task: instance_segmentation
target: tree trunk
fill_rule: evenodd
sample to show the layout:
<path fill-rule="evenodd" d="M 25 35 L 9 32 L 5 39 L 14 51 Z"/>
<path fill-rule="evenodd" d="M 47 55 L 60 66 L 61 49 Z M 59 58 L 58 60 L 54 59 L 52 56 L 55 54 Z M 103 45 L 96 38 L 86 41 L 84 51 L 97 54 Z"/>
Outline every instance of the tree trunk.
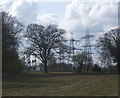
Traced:
<path fill-rule="evenodd" d="M 120 44 L 119 46 L 120 42 L 119 44 L 120 40 L 118 40 L 117 49 L 118 54 L 117 57 L 118 62 L 117 63 L 118 74 L 120 74 Z"/>
<path fill-rule="evenodd" d="M 87 75 L 88 73 L 89 67 L 88 69 L 87 67 Z"/>
<path fill-rule="evenodd" d="M 47 66 L 47 61 L 45 61 L 44 64 L 44 73 L 48 73 Z"/>
<path fill-rule="evenodd" d="M 117 63 L 118 74 L 120 74 L 120 51 L 118 54 L 118 65 Z"/>
<path fill-rule="evenodd" d="M 43 68 L 41 65 L 40 70 L 42 73 L 42 68 Z"/>
<path fill-rule="evenodd" d="M 119 40 L 120 36 L 120 32 L 117 32 L 118 41 L 117 46 L 117 55 L 118 53 L 117 60 L 118 60 L 117 65 L 118 73 L 120 76 L 120 38 Z"/>
<path fill-rule="evenodd" d="M 87 68 L 87 75 L 89 73 L 90 65 L 91 67 L 90 63 L 88 63 Z"/>
<path fill-rule="evenodd" d="M 82 69 L 83 65 L 81 62 L 80 65 L 78 69 L 80 74 L 81 72 L 82 74 Z"/>

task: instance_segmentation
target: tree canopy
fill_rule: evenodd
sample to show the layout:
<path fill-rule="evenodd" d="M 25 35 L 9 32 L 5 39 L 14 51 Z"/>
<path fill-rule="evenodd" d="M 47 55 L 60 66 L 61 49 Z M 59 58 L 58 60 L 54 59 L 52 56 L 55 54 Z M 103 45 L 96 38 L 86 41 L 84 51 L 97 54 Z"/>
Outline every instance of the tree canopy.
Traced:
<path fill-rule="evenodd" d="M 63 41 L 64 41 L 64 37 L 63 36 L 65 32 L 65 30 L 57 28 L 58 27 L 54 25 L 50 25 L 46 27 L 45 27 L 41 25 L 35 24 L 31 24 L 27 26 L 26 31 L 26 37 L 30 43 L 30 47 L 27 48 L 31 54 L 35 56 L 41 60 L 44 65 L 44 72 L 47 73 L 47 68 L 48 60 L 55 54 L 58 49 L 60 44 L 64 46 Z"/>
<path fill-rule="evenodd" d="M 103 36 L 99 38 L 97 45 L 97 48 L 98 46 L 100 50 L 99 53 L 101 54 L 102 60 L 112 61 L 110 60 L 112 60 L 117 63 L 118 69 L 119 71 L 120 67 L 119 69 L 120 63 L 120 28 L 115 28 L 117 29 L 113 29 L 108 32 L 106 32 Z"/>
<path fill-rule="evenodd" d="M 19 33 L 23 30 L 23 25 L 15 19 L 16 18 L 12 16 L 5 12 L 1 12 L 2 16 L 2 56 L 3 60 L 2 63 L 3 61 L 2 66 L 3 66 L 2 69 L 3 69 L 2 71 L 6 73 L 10 73 L 9 72 L 11 73 L 18 72 L 22 70 L 22 66 L 18 56 L 18 45 L 19 45 L 18 41 L 18 37 Z"/>
<path fill-rule="evenodd" d="M 74 55 L 72 58 L 73 61 L 77 67 L 79 71 L 80 74 L 82 71 L 83 65 L 88 65 L 87 68 L 90 64 L 91 62 L 92 64 L 92 57 L 91 56 L 84 53 L 79 53 L 81 54 Z"/>

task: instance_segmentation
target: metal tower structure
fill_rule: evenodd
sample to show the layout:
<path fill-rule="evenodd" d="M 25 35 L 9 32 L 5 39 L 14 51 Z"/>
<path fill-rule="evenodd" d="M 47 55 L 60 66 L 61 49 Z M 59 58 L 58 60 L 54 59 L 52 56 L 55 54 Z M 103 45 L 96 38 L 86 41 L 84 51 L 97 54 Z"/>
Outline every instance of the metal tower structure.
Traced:
<path fill-rule="evenodd" d="M 91 47 L 93 46 L 95 46 L 91 44 L 91 38 L 95 37 L 92 35 L 90 35 L 89 28 L 87 28 L 86 33 L 87 34 L 83 37 L 81 38 L 84 39 L 85 39 L 85 44 L 83 45 L 84 49 L 84 53 L 85 53 L 87 57 L 92 56 L 93 52 L 92 54 Z M 88 71 L 91 65 L 91 62 L 88 57 L 85 61 L 85 65 L 87 69 L 86 70 L 88 74 Z M 84 70 L 85 72 L 85 69 Z"/>
<path fill-rule="evenodd" d="M 85 52 L 88 56 L 89 55 L 93 54 L 91 50 L 91 47 L 95 45 L 92 45 L 91 42 L 91 38 L 95 37 L 93 36 L 95 35 L 90 35 L 89 28 L 87 28 L 86 33 L 87 34 L 83 37 L 81 38 L 84 39 L 85 39 L 85 44 L 81 47 L 84 47 L 84 54 Z"/>
<path fill-rule="evenodd" d="M 72 32 L 71 31 L 70 38 L 70 43 L 69 54 L 73 54 L 74 55 L 75 54 L 75 50 L 81 50 L 83 49 L 75 48 L 75 42 L 78 43 L 76 42 L 80 42 L 80 40 L 75 40 Z"/>
<path fill-rule="evenodd" d="M 71 61 L 72 64 L 71 59 L 71 58 L 74 54 L 75 56 L 75 51 L 78 50 L 81 52 L 83 49 L 77 48 L 76 49 L 75 45 L 78 41 L 80 44 L 80 40 L 78 40 L 74 39 L 73 33 L 71 31 L 70 36 L 70 38 L 69 43 L 70 41 L 69 45 L 70 43 L 68 54 L 68 63 L 69 65 Z"/>
<path fill-rule="evenodd" d="M 80 49 L 80 48 L 76 48 L 75 44 L 76 45 L 76 43 L 78 43 L 79 42 L 80 43 L 80 40 L 76 40 L 76 39 L 75 40 L 72 32 L 70 33 L 70 39 L 69 40 L 64 40 L 65 42 L 69 42 L 67 44 L 69 46 L 67 47 L 67 52 L 66 52 L 67 54 L 62 53 L 62 50 L 61 50 L 64 47 L 60 48 L 60 50 L 57 52 L 59 55 L 58 55 L 58 58 L 59 58 L 59 63 L 64 62 L 64 60 L 67 60 L 68 64 L 71 64 L 72 61 L 71 61 L 71 58 L 72 56 L 75 55 L 75 51 L 77 51 L 77 50 L 79 51 L 82 52 L 83 49 Z M 62 57 L 62 56 L 64 56 Z M 62 59 L 62 58 L 64 58 Z"/>

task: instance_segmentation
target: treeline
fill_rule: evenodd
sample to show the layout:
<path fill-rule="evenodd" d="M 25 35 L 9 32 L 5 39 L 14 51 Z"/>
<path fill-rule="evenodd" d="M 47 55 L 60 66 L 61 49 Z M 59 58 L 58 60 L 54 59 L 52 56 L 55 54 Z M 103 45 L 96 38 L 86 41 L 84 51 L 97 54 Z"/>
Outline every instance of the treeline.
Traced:
<path fill-rule="evenodd" d="M 69 46 L 65 44 L 66 40 L 64 36 L 66 32 L 65 30 L 59 28 L 55 25 L 41 26 L 43 25 L 33 24 L 29 24 L 26 28 L 14 17 L 5 12 L 1 12 L 2 18 L 2 72 L 5 73 L 19 73 L 25 70 L 35 70 L 37 69 L 33 66 L 26 66 L 26 61 L 28 65 L 30 62 L 30 54 L 41 61 L 40 67 L 41 69 L 40 70 L 45 72 L 46 73 L 49 71 L 72 71 L 80 73 L 91 73 L 102 72 L 115 73 L 119 72 L 120 66 L 120 30 L 119 28 L 113 29 L 108 32 L 107 32 L 97 40 L 97 43 L 96 48 L 99 54 L 100 54 L 100 58 L 101 64 L 93 64 L 93 60 L 91 56 L 83 52 L 73 56 L 71 59 L 73 63 L 64 63 L 66 62 L 59 63 L 58 59 L 59 55 L 63 55 L 67 53 L 69 53 Z M 20 54 L 18 51 L 20 43 L 20 35 L 23 34 L 27 44 L 24 50 L 22 51 L 24 59 L 25 60 L 21 59 Z M 50 62 L 52 58 L 55 58 L 54 62 Z M 59 61 L 63 61 L 66 59 L 64 58 Z M 22 32 L 25 31 L 24 33 Z M 103 67 L 100 66 L 102 65 Z"/>

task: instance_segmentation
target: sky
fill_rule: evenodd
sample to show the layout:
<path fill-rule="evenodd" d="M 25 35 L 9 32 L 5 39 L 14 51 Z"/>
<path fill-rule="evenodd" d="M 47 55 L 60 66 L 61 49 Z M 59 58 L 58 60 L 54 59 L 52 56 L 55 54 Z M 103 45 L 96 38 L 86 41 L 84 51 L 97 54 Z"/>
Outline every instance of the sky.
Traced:
<path fill-rule="evenodd" d="M 89 28 L 90 34 L 95 35 L 94 39 L 92 40 L 91 41 L 92 44 L 95 44 L 97 38 L 109 30 L 118 26 L 118 0 L 103 0 L 105 1 L 97 0 L 25 0 L 1 0 L 0 3 L 0 11 L 4 11 L 8 12 L 14 16 L 21 22 L 26 26 L 31 23 L 36 23 L 41 24 L 46 26 L 50 24 L 55 24 L 60 28 L 65 29 L 67 33 L 66 34 L 65 36 L 68 40 L 72 31 L 75 39 L 77 39 L 81 40 L 81 36 L 82 38 L 86 33 L 86 28 Z M 81 41 L 80 45 L 76 45 L 80 47 L 84 44 L 84 41 Z"/>

